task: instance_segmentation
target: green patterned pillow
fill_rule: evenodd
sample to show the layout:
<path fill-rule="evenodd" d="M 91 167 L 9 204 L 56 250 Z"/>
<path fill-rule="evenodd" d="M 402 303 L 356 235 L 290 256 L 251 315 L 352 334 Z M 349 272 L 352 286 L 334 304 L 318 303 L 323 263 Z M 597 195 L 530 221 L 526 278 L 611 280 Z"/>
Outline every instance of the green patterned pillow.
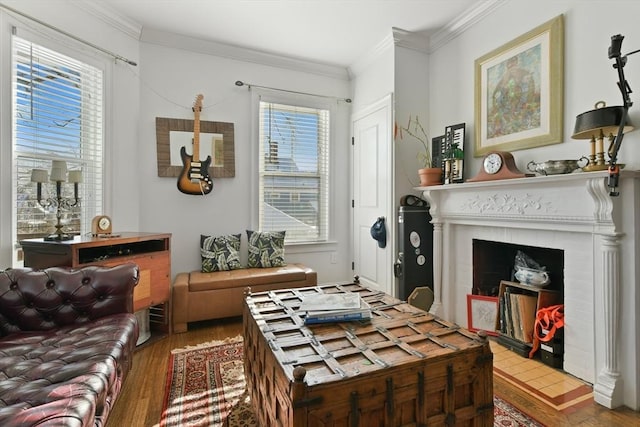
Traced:
<path fill-rule="evenodd" d="M 241 234 L 235 234 L 233 235 L 219 236 L 217 237 L 202 235 L 200 241 L 202 265 L 201 271 L 207 273 L 207 272 L 222 271 L 238 269 L 242 267 L 239 258 L 240 242 Z"/>
<path fill-rule="evenodd" d="M 248 267 L 258 267 L 263 268 L 285 266 L 284 253 L 284 249 L 285 231 L 275 232 L 259 232 L 247 230 L 248 246 L 248 259 L 247 261 Z"/>

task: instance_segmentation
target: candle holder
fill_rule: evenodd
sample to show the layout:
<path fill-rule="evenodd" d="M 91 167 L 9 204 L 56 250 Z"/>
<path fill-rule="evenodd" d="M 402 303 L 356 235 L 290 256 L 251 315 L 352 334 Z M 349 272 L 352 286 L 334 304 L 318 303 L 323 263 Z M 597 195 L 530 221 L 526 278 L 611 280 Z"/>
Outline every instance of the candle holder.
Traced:
<path fill-rule="evenodd" d="M 32 169 L 31 181 L 36 183 L 37 187 L 37 201 L 43 208 L 48 209 L 55 206 L 57 222 L 55 226 L 56 232 L 44 238 L 45 241 L 64 241 L 73 239 L 73 235 L 63 233 L 63 225 L 61 221 L 63 210 L 70 210 L 74 207 L 79 205 L 78 186 L 82 181 L 82 170 L 74 170 L 67 172 L 66 162 L 54 160 L 51 167 L 50 181 L 55 183 L 56 193 L 55 197 L 42 198 L 42 184 L 47 182 L 48 175 L 46 170 L 42 169 Z M 67 180 L 68 174 L 68 182 L 73 184 L 74 188 L 74 199 L 68 198 L 62 196 L 62 186 Z"/>

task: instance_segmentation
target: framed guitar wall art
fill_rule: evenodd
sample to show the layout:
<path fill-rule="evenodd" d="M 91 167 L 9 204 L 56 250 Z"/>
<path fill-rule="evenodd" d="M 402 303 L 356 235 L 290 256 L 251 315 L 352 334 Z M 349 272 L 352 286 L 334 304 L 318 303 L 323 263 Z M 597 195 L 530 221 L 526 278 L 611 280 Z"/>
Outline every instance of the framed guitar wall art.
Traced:
<path fill-rule="evenodd" d="M 563 15 L 560 15 L 479 58 L 475 62 L 475 144 L 474 157 L 480 157 L 492 151 L 512 151 L 563 142 L 563 79 L 564 33 Z"/>
<path fill-rule="evenodd" d="M 194 120 L 156 117 L 157 168 L 159 177 L 179 177 L 183 169 L 183 163 L 180 152 L 182 147 L 186 148 L 187 153 L 193 154 Z M 211 161 L 207 171 L 210 178 L 230 178 L 235 176 L 234 124 L 226 122 L 199 121 L 199 159 L 205 159 L 211 155 Z"/>

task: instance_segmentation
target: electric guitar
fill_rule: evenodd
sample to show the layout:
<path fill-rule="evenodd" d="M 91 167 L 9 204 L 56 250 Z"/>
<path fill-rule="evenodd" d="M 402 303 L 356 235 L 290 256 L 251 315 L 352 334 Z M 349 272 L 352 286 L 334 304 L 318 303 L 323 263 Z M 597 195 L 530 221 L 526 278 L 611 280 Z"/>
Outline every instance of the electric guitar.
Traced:
<path fill-rule="evenodd" d="M 181 147 L 180 153 L 183 165 L 183 168 L 178 178 L 177 185 L 178 189 L 185 194 L 198 195 L 204 195 L 210 193 L 213 188 L 213 183 L 208 173 L 208 169 L 211 162 L 210 154 L 205 161 L 200 161 L 199 149 L 200 129 L 200 114 L 202 107 L 203 94 L 198 94 L 194 103 L 193 109 L 194 113 L 194 126 L 193 149 L 191 156 L 186 153 L 186 147 Z"/>

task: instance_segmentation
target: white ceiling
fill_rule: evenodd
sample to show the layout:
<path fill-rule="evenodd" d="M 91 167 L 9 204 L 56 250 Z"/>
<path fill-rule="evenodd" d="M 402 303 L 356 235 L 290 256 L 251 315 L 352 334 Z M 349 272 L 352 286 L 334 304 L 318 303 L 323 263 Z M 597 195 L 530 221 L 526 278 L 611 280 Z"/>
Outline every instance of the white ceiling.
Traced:
<path fill-rule="evenodd" d="M 145 29 L 162 31 L 267 52 L 273 54 L 327 64 L 346 68 L 390 36 L 392 27 L 429 36 L 451 23 L 487 0 L 84 0 L 122 16 Z"/>

